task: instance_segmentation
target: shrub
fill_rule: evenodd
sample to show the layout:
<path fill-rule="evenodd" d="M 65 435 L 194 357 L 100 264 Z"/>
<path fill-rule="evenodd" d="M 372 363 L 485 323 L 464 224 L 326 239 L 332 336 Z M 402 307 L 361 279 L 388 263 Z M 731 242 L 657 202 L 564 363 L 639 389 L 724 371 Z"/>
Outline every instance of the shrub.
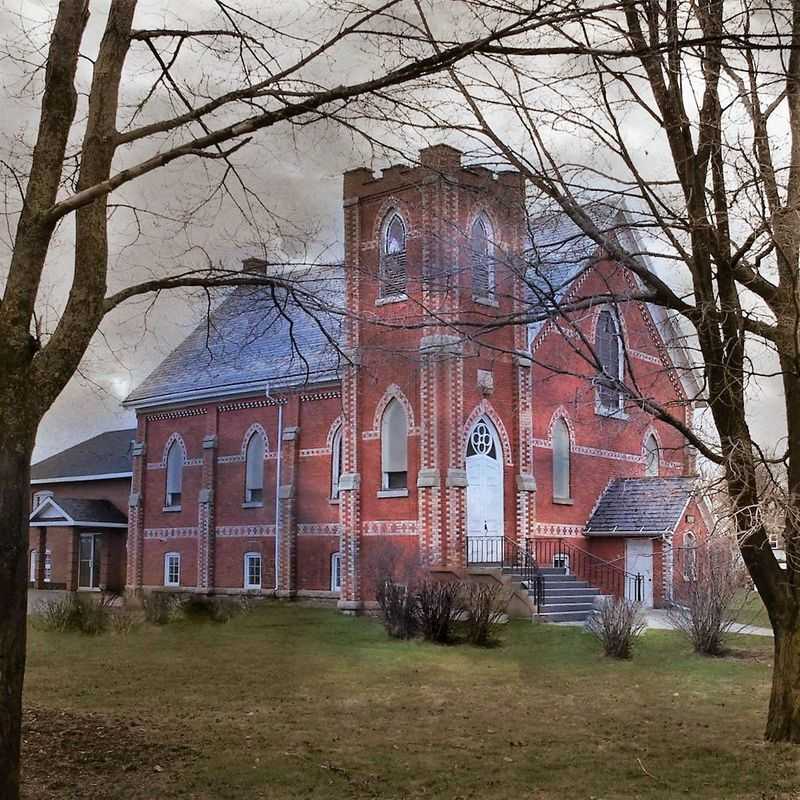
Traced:
<path fill-rule="evenodd" d="M 631 658 L 634 644 L 647 626 L 639 604 L 627 600 L 607 597 L 603 599 L 598 608 L 594 610 L 586 622 L 586 629 L 603 644 L 604 651 L 607 656 L 623 659 Z"/>
<path fill-rule="evenodd" d="M 142 599 L 142 603 L 145 619 L 149 623 L 160 625 L 164 625 L 173 621 L 180 615 L 181 609 L 181 604 L 179 598 L 172 594 L 164 592 L 156 591 L 145 593 Z"/>
<path fill-rule="evenodd" d="M 380 606 L 383 623 L 388 635 L 393 638 L 404 639 L 412 638 L 417 630 L 416 607 L 416 596 L 407 585 L 395 583 L 391 577 L 386 577 L 377 583 L 376 598 Z"/>
<path fill-rule="evenodd" d="M 681 595 L 680 602 L 669 609 L 669 617 L 674 627 L 686 636 L 697 653 L 715 656 L 725 653 L 725 636 L 735 621 L 732 609 L 738 589 L 744 584 L 741 570 L 724 548 L 715 548 L 707 551 L 697 551 L 691 577 Z"/>
<path fill-rule="evenodd" d="M 188 618 L 198 620 L 208 620 L 219 623 L 226 623 L 249 607 L 236 597 L 211 597 L 193 594 L 186 597 L 182 603 L 182 610 Z"/>
<path fill-rule="evenodd" d="M 497 642 L 496 631 L 501 619 L 504 615 L 509 600 L 501 584 L 470 583 L 464 587 L 461 594 L 461 607 L 467 641 L 478 646 L 491 646 Z"/>
<path fill-rule="evenodd" d="M 125 607 L 116 610 L 111 613 L 110 619 L 112 631 L 118 635 L 126 635 L 139 624 L 139 615 L 131 608 Z"/>
<path fill-rule="evenodd" d="M 456 582 L 438 582 L 427 578 L 421 584 L 416 594 L 416 604 L 420 630 L 424 639 L 434 642 L 444 644 L 452 641 L 454 624 L 459 610 L 458 601 L 461 590 L 461 584 Z"/>
<path fill-rule="evenodd" d="M 106 631 L 109 627 L 111 614 L 110 603 L 102 596 L 96 601 L 92 598 L 87 598 L 71 593 L 62 598 L 43 601 L 39 606 L 36 621 L 43 629 L 64 632 L 79 632 L 89 635 L 97 635 Z"/>

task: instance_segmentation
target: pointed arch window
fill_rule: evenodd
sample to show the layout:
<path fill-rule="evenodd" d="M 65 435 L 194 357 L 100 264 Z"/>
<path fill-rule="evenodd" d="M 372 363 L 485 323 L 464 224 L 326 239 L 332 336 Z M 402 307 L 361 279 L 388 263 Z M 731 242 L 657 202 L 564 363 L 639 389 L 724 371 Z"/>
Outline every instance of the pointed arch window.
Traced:
<path fill-rule="evenodd" d="M 692 581 L 696 579 L 697 575 L 697 544 L 695 534 L 689 530 L 684 537 L 684 566 L 683 573 L 685 581 Z"/>
<path fill-rule="evenodd" d="M 183 450 L 179 441 L 175 440 L 171 444 L 167 454 L 166 465 L 166 493 L 165 504 L 168 509 L 179 509 L 181 504 L 182 482 L 182 474 L 184 463 L 184 457 Z"/>
<path fill-rule="evenodd" d="M 657 477 L 660 473 L 660 456 L 658 443 L 654 435 L 651 433 L 646 437 L 644 445 L 645 467 L 645 475 L 648 477 Z"/>
<path fill-rule="evenodd" d="M 381 424 L 382 484 L 382 490 L 407 490 L 407 448 L 408 426 L 406 413 L 401 403 L 396 399 L 392 399 L 385 408 Z"/>
<path fill-rule="evenodd" d="M 493 242 L 492 229 L 488 220 L 484 215 L 480 215 L 474 222 L 472 226 L 470 240 L 472 264 L 472 281 L 473 295 L 477 298 L 487 299 L 494 297 L 495 283 L 495 273 L 493 253 Z"/>
<path fill-rule="evenodd" d="M 339 498 L 339 484 L 342 471 L 343 460 L 342 459 L 342 426 L 339 424 L 333 436 L 331 446 L 331 492 L 330 496 L 333 501 Z"/>
<path fill-rule="evenodd" d="M 613 313 L 609 310 L 604 310 L 599 313 L 595 342 L 595 354 L 602 372 L 597 381 L 598 403 L 598 410 L 602 413 L 616 413 L 621 410 L 623 397 L 618 385 L 623 379 L 623 364 L 621 338 L 618 321 Z"/>
<path fill-rule="evenodd" d="M 263 504 L 265 441 L 263 434 L 257 429 L 249 438 L 246 449 L 245 467 L 245 503 L 250 504 Z"/>
<path fill-rule="evenodd" d="M 406 245 L 407 235 L 405 223 L 399 214 L 395 211 L 390 211 L 383 226 L 381 249 L 380 270 L 380 296 L 384 298 L 404 294 L 406 290 L 407 276 L 407 250 Z"/>
<path fill-rule="evenodd" d="M 552 436 L 553 500 L 558 501 L 567 501 L 571 499 L 571 445 L 569 429 L 565 421 L 559 418 L 555 422 L 552 429 Z"/>

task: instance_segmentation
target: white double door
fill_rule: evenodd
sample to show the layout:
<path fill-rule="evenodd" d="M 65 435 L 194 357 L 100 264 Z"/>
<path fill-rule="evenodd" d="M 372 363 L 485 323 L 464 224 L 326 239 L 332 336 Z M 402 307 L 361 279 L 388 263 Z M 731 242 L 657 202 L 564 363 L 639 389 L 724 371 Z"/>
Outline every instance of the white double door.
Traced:
<path fill-rule="evenodd" d="M 467 517 L 468 563 L 500 563 L 503 556 L 503 471 L 499 445 L 493 431 L 486 422 L 480 421 L 470 436 L 466 460 L 467 485 Z"/>
<path fill-rule="evenodd" d="M 626 539 L 625 570 L 630 575 L 642 575 L 642 593 L 641 602 L 644 607 L 653 607 L 653 542 L 649 539 Z M 626 577 L 626 599 L 637 600 L 636 593 L 635 581 L 630 578 Z"/>

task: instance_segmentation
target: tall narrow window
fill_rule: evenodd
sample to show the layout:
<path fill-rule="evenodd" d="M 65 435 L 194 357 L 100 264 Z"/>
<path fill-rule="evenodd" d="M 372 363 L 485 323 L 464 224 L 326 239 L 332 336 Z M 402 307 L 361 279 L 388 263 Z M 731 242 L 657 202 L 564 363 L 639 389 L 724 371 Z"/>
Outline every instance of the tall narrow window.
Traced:
<path fill-rule="evenodd" d="M 332 554 L 331 559 L 331 591 L 337 592 L 341 590 L 341 554 L 338 552 Z"/>
<path fill-rule="evenodd" d="M 30 551 L 30 582 L 35 583 L 38 577 L 37 572 L 38 572 L 39 552 L 36 548 Z M 52 558 L 51 551 L 47 549 L 45 557 L 44 581 L 48 583 L 51 582 L 52 570 Z"/>
<path fill-rule="evenodd" d="M 173 441 L 168 451 L 166 463 L 166 501 L 165 505 L 169 508 L 179 508 L 181 503 L 182 481 L 182 473 L 184 460 L 183 455 L 183 450 L 178 441 Z"/>
<path fill-rule="evenodd" d="M 403 294 L 406 290 L 407 272 L 406 231 L 405 225 L 399 214 L 391 211 L 383 227 L 380 266 L 380 297 L 389 297 Z"/>
<path fill-rule="evenodd" d="M 602 374 L 598 379 L 598 406 L 600 411 L 609 412 L 616 412 L 620 410 L 622 395 L 618 387 L 623 378 L 622 369 L 622 357 L 621 339 L 617 321 L 613 313 L 608 310 L 602 310 L 599 316 L 596 335 L 595 347 L 597 359 L 602 370 Z"/>
<path fill-rule="evenodd" d="M 696 579 L 697 573 L 697 548 L 695 535 L 690 531 L 684 535 L 684 568 L 683 572 L 685 580 L 692 581 Z"/>
<path fill-rule="evenodd" d="M 644 445 L 645 467 L 645 475 L 648 477 L 657 477 L 660 472 L 660 457 L 658 443 L 654 435 L 652 433 L 647 436 Z"/>
<path fill-rule="evenodd" d="M 472 277 L 473 296 L 480 298 L 490 298 L 494 295 L 495 282 L 491 228 L 490 224 L 484 216 L 479 216 L 472 225 L 471 236 Z"/>
<path fill-rule="evenodd" d="M 260 431 L 256 430 L 250 437 L 247 444 L 246 451 L 245 490 L 245 502 L 249 504 L 259 504 L 263 502 L 264 465 L 265 449 L 265 440 Z"/>
<path fill-rule="evenodd" d="M 262 557 L 260 553 L 256 552 L 250 552 L 245 554 L 244 561 L 244 586 L 245 590 L 259 590 L 262 586 Z"/>
<path fill-rule="evenodd" d="M 339 485 L 342 469 L 342 427 L 340 425 L 335 432 L 332 440 L 331 457 L 331 499 L 339 499 Z"/>
<path fill-rule="evenodd" d="M 570 474 L 571 468 L 570 462 L 571 456 L 570 434 L 566 422 L 562 419 L 557 419 L 553 425 L 552 436 L 553 480 L 553 499 L 558 500 L 571 500 L 571 478 Z"/>
<path fill-rule="evenodd" d="M 389 402 L 383 414 L 381 428 L 382 464 L 382 488 L 386 490 L 407 489 L 407 420 L 405 411 L 401 403 L 394 399 Z"/>
<path fill-rule="evenodd" d="M 164 560 L 164 586 L 175 587 L 180 586 L 180 554 L 176 552 L 165 553 Z"/>

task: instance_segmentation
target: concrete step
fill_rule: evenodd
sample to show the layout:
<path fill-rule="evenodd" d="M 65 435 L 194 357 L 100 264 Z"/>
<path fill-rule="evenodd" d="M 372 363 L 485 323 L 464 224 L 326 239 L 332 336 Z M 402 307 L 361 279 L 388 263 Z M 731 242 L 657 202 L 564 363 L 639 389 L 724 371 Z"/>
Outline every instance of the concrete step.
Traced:
<path fill-rule="evenodd" d="M 571 598 L 584 597 L 593 597 L 601 593 L 594 587 L 581 587 L 575 588 L 570 587 L 566 588 L 559 588 L 546 591 L 545 597 L 549 600 L 550 597 L 567 597 Z"/>
<path fill-rule="evenodd" d="M 591 612 L 587 609 L 582 611 L 570 611 L 547 613 L 534 615 L 533 619 L 543 622 L 549 623 L 570 622 L 584 622 L 589 616 Z"/>
<path fill-rule="evenodd" d="M 584 612 L 591 613 L 594 607 L 592 602 L 558 603 L 548 603 L 540 606 L 539 615 L 567 612 Z"/>

